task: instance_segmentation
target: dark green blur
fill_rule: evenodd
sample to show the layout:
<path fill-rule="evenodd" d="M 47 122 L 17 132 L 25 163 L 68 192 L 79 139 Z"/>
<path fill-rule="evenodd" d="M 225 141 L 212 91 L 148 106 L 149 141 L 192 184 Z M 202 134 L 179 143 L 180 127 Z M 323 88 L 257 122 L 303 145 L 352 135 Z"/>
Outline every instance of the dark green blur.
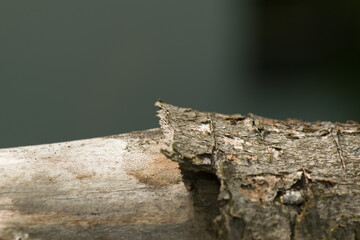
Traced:
<path fill-rule="evenodd" d="M 30 1 L 0 1 L 0 148 L 64 141 L 117 134 L 158 127 L 154 103 L 159 98 L 171 104 L 207 111 L 226 113 L 252 113 L 274 118 L 296 118 L 312 121 L 320 120 L 341 121 L 351 120 L 360 121 L 359 79 L 360 75 L 359 62 L 360 50 L 359 5 L 356 1 L 338 2 L 334 4 L 327 2 L 266 1 L 240 0 L 227 1 L 209 0 L 176 1 L 172 0 L 142 0 Z"/>

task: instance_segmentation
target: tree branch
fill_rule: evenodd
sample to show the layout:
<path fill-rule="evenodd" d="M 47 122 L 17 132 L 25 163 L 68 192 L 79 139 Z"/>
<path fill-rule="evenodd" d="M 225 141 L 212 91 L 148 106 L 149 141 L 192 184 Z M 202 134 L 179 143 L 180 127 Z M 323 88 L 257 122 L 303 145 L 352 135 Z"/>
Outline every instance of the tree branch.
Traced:
<path fill-rule="evenodd" d="M 205 171 L 215 173 L 221 183 L 221 189 L 219 197 L 222 202 L 221 213 L 215 220 L 217 224 L 217 230 L 220 239 L 360 239 L 360 130 L 359 124 L 352 122 L 344 123 L 316 122 L 312 123 L 295 120 L 283 121 L 263 118 L 250 114 L 246 116 L 238 115 L 226 115 L 200 112 L 189 109 L 179 108 L 159 101 L 155 104 L 159 109 L 160 122 L 165 134 L 166 147 L 162 150 L 165 155 L 193 171 Z"/>
<path fill-rule="evenodd" d="M 205 113 L 157 102 L 162 130 L 156 129 L 107 137 L 52 144 L 5 149 L 0 149 L 0 239 L 217 239 L 360 239 L 360 126 L 356 123 L 304 122 L 297 120 L 283 121 L 263 118 L 250 114 L 246 116 Z"/>

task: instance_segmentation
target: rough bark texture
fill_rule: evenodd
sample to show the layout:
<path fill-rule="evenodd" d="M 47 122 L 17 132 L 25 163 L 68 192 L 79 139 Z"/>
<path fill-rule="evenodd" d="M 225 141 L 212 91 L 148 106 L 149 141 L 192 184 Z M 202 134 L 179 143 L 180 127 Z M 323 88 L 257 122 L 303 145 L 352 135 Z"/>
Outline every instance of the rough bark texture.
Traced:
<path fill-rule="evenodd" d="M 261 118 L 253 115 L 225 115 L 210 113 L 203 113 L 158 102 L 160 120 L 164 135 L 157 129 L 108 137 L 34 146 L 5 149 L 0 149 L 0 239 L 148 239 L 338 239 L 360 239 L 360 127 L 357 123 L 335 124 L 327 122 L 309 123 L 294 120 L 280 121 Z"/>
<path fill-rule="evenodd" d="M 197 112 L 191 109 L 179 108 L 159 101 L 155 104 L 159 109 L 160 123 L 166 138 L 162 151 L 166 156 L 179 163 L 185 169 L 192 171 L 203 171 L 216 174 L 221 184 L 219 198 L 221 204 L 219 216 L 215 218 L 217 235 L 221 239 L 360 239 L 360 125 L 351 121 L 345 124 L 325 122 L 304 122 L 297 120 L 282 121 L 263 118 L 250 114 L 246 116 L 240 115 L 227 115 Z"/>

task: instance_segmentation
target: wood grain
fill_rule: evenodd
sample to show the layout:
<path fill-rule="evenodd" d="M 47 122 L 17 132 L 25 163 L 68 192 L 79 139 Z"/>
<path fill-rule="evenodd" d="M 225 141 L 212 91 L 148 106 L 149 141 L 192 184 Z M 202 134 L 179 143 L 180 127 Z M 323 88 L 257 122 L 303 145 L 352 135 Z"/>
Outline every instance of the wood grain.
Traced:
<path fill-rule="evenodd" d="M 162 134 L 159 129 L 145 131 L 107 137 L 51 144 L 5 149 L 0 149 L 0 239 L 152 239 L 196 239 L 199 235 L 207 239 L 211 238 L 205 226 L 195 220 L 193 203 L 191 195 L 184 185 L 178 165 L 165 157 L 160 151 Z"/>

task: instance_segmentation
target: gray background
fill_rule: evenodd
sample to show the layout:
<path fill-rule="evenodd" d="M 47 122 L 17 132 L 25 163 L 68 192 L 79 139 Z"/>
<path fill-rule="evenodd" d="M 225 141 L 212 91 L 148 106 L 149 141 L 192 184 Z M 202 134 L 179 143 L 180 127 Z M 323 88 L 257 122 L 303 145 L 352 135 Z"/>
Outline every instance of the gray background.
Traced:
<path fill-rule="evenodd" d="M 360 120 L 359 81 L 359 2 L 353 1 L 332 3 L 328 1 L 301 1 L 260 1 L 176 0 L 30 1 L 0 1 L 0 148 L 54 142 L 110 135 L 157 127 L 154 103 L 158 98 L 175 105 L 224 113 L 252 113 L 274 118 L 297 118 L 310 121 L 323 120 L 339 121 Z"/>

